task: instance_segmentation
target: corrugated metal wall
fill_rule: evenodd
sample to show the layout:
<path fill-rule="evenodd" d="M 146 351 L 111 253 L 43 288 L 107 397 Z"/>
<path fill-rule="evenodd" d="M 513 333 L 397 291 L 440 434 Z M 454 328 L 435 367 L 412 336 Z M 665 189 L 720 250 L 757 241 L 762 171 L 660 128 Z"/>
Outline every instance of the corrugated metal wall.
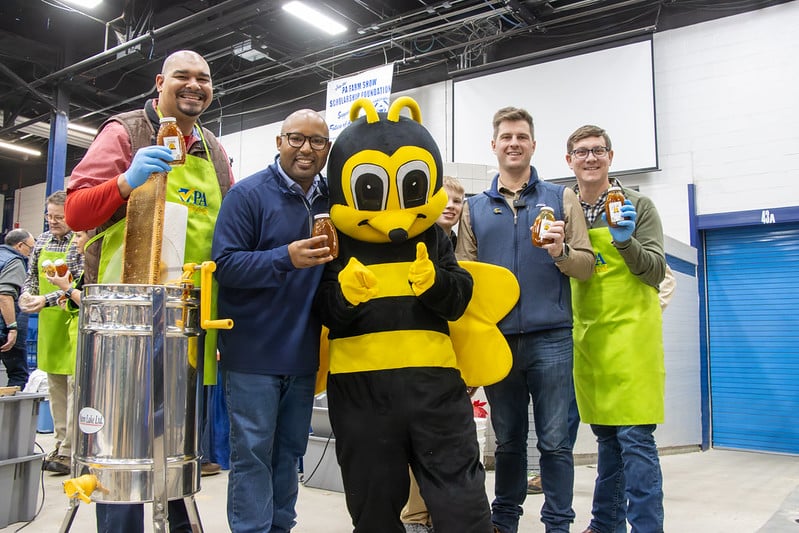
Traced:
<path fill-rule="evenodd" d="M 799 223 L 754 226 L 706 231 L 705 238 L 707 275 L 712 427 L 713 446 L 774 452 L 799 453 Z"/>

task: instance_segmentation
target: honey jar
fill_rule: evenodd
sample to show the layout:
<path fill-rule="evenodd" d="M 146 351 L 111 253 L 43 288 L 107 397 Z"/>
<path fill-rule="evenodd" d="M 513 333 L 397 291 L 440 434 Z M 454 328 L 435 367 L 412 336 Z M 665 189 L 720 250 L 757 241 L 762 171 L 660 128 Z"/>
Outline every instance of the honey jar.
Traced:
<path fill-rule="evenodd" d="M 178 126 L 174 117 L 162 117 L 160 120 L 160 127 L 157 136 L 157 145 L 166 146 L 171 150 L 173 159 L 170 163 L 172 166 L 184 165 L 186 156 L 186 148 L 184 138 Z"/>
<path fill-rule="evenodd" d="M 618 222 L 624 219 L 621 208 L 626 200 L 620 187 L 616 186 L 609 187 L 605 205 L 605 210 L 606 220 L 609 226 L 614 227 L 618 227 Z"/>
<path fill-rule="evenodd" d="M 55 259 L 54 266 L 58 275 L 59 276 L 63 276 L 67 274 L 68 267 L 64 259 Z"/>
<path fill-rule="evenodd" d="M 531 231 L 533 245 L 540 247 L 546 244 L 550 244 L 554 242 L 554 239 L 550 238 L 543 238 L 543 234 L 549 231 L 549 229 L 555 220 L 554 210 L 551 207 L 543 206 L 540 211 L 533 224 Z"/>
<path fill-rule="evenodd" d="M 314 222 L 311 236 L 328 235 L 327 245 L 330 249 L 330 255 L 335 259 L 338 255 L 339 251 L 337 231 L 330 218 L 329 213 L 322 213 L 314 215 Z"/>
<path fill-rule="evenodd" d="M 47 259 L 48 260 L 43 261 L 41 265 L 42 270 L 48 275 L 53 276 L 57 275 L 57 271 L 55 266 L 51 260 Z"/>

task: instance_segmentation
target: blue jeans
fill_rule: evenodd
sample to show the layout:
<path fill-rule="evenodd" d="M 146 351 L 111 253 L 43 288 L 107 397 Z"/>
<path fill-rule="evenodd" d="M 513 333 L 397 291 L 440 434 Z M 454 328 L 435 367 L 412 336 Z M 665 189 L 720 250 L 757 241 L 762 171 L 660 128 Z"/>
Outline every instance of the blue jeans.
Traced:
<path fill-rule="evenodd" d="M 528 406 L 531 398 L 533 402 L 537 447 L 541 455 L 540 468 L 545 501 L 541 511 L 541 521 L 545 524 L 547 532 L 568 532 L 575 515 L 572 508 L 574 476 L 573 445 L 569 429 L 569 409 L 574 397 L 572 372 L 573 366 L 573 341 L 570 327 L 538 332 L 506 336 L 513 355 L 513 366 L 508 376 L 497 384 L 485 388 L 491 408 L 491 422 L 496 434 L 497 446 L 495 453 L 495 499 L 492 504 L 492 520 L 501 533 L 516 533 L 527 488 L 527 474 Z"/>
<path fill-rule="evenodd" d="M 632 533 L 662 533 L 664 520 L 662 476 L 657 449 L 653 434 L 657 425 L 614 426 L 590 425 L 598 441 L 598 461 L 590 528 L 599 533 L 626 533 L 626 521 L 630 522 Z"/>
<path fill-rule="evenodd" d="M 19 386 L 22 391 L 27 383 L 30 372 L 27 361 L 27 352 L 24 343 L 21 348 L 17 342 L 9 351 L 0 353 L 0 357 L 5 368 L 6 374 L 8 379 L 7 383 L 8 387 Z"/>
<path fill-rule="evenodd" d="M 308 439 L 315 387 L 315 374 L 303 376 L 282 376 L 249 374 L 222 370 L 230 427 L 231 469 L 228 482 L 228 522 L 233 533 L 282 533 L 290 531 L 295 524 L 295 505 L 298 494 L 298 461 L 305 453 Z"/>
<path fill-rule="evenodd" d="M 144 504 L 107 504 L 97 503 L 96 508 L 97 533 L 144 533 Z M 170 533 L 191 533 L 192 530 L 184 502 L 182 499 L 168 501 L 168 519 Z"/>

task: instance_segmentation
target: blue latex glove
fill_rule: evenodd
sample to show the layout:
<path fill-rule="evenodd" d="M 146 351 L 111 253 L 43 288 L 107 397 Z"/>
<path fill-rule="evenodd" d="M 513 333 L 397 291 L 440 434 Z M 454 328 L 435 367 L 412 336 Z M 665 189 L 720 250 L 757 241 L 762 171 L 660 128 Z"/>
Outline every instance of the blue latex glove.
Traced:
<path fill-rule="evenodd" d="M 124 173 L 126 181 L 132 188 L 136 188 L 142 185 L 153 172 L 169 172 L 171 168 L 169 163 L 173 158 L 170 149 L 164 146 L 154 145 L 141 148 L 137 151 L 128 170 Z"/>
<path fill-rule="evenodd" d="M 633 205 L 629 199 L 625 199 L 625 201 L 621 208 L 623 219 L 618 222 L 618 227 L 608 227 L 614 242 L 618 243 L 622 243 L 630 240 L 634 232 L 636 226 L 635 222 L 637 218 L 637 213 Z M 606 216 L 604 212 L 602 214 L 602 219 L 606 221 Z"/>

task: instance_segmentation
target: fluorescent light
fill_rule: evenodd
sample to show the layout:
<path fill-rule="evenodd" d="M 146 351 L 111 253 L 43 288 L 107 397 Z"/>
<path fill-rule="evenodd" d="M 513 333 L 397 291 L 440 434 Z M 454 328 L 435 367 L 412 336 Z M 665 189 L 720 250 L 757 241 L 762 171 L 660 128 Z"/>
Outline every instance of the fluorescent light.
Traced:
<path fill-rule="evenodd" d="M 310 7 L 299 1 L 290 1 L 282 6 L 284 10 L 312 25 L 331 35 L 336 35 L 345 32 L 347 28 L 326 15 Z"/>
<path fill-rule="evenodd" d="M 84 133 L 90 135 L 97 135 L 97 129 L 79 125 L 78 124 L 74 124 L 70 122 L 67 126 L 68 129 L 78 132 Z"/>
<path fill-rule="evenodd" d="M 38 157 L 41 156 L 41 152 L 39 151 L 9 143 L 0 140 L 0 149 L 4 149 Z"/>
<path fill-rule="evenodd" d="M 94 139 L 97 132 L 93 129 L 74 124 L 68 123 L 67 130 L 67 143 L 71 145 L 83 148 L 88 148 Z M 51 126 L 48 122 L 39 121 L 20 128 L 21 132 L 26 133 L 47 139 L 49 139 Z M 31 120 L 23 116 L 18 116 L 14 124 L 20 124 Z"/>
<path fill-rule="evenodd" d="M 75 5 L 79 7 L 91 9 L 99 5 L 103 0 L 61 0 L 68 4 Z"/>

